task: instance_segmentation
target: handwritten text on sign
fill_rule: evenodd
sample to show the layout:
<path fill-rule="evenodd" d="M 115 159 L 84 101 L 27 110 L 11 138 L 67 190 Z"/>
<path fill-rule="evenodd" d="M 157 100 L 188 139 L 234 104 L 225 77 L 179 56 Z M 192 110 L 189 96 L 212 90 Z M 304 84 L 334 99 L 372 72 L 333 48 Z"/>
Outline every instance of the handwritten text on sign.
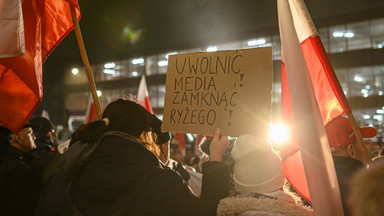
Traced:
<path fill-rule="evenodd" d="M 265 131 L 264 126 L 269 127 L 270 112 L 271 106 L 272 74 L 272 47 L 239 50 L 223 51 L 212 53 L 196 53 L 182 54 L 170 56 L 167 73 L 165 102 L 162 129 L 164 131 L 181 132 L 187 132 L 200 134 L 213 133 L 214 129 L 219 127 L 223 134 L 234 136 L 246 133 L 259 134 L 258 130 Z"/>

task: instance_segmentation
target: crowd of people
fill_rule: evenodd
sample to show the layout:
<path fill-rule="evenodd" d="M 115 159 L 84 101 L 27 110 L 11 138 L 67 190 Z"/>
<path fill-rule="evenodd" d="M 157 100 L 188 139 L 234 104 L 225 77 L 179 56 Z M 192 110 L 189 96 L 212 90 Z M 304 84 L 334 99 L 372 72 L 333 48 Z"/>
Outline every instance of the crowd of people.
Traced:
<path fill-rule="evenodd" d="M 233 138 L 221 135 L 219 127 L 212 135 L 206 134 L 199 145 L 202 156 L 193 155 L 183 159 L 180 151 L 171 151 L 172 134 L 161 130 L 161 120 L 133 100 L 119 99 L 107 105 L 101 119 L 80 126 L 65 144 L 57 145 L 55 127 L 51 121 L 42 117 L 32 118 L 19 133 L 13 133 L 3 126 L 0 127 L 0 215 L 186 215 L 252 215 L 301 216 L 314 215 L 314 211 L 309 204 L 293 191 L 285 177 L 281 158 L 267 139 L 248 134 Z M 340 116 L 328 123 L 326 129 L 339 185 L 345 215 L 361 216 L 366 215 L 384 215 L 383 197 L 384 189 L 384 161 L 381 156 L 377 156 L 372 163 L 365 164 L 360 151 L 356 146 L 356 139 L 347 118 Z M 372 138 L 378 134 L 374 127 L 362 127 L 360 132 L 364 138 Z"/>

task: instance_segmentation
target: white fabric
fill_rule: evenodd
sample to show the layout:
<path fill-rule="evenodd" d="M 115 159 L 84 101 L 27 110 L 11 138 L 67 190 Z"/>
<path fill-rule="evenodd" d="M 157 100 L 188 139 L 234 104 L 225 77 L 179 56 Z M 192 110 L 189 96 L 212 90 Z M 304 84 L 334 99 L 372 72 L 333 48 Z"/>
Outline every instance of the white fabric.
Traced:
<path fill-rule="evenodd" d="M 314 212 L 310 209 L 302 206 L 297 205 L 293 202 L 289 202 L 279 199 L 262 198 L 248 197 L 229 197 L 222 199 L 218 205 L 217 212 L 217 216 L 281 216 L 312 216 Z"/>
<path fill-rule="evenodd" d="M 196 197 L 200 197 L 201 196 L 202 180 L 202 174 L 191 170 L 190 169 L 186 169 L 189 174 L 190 174 L 190 178 L 188 182 L 188 185 L 191 190 Z M 178 163 L 178 162 L 170 158 L 166 165 L 172 169 L 173 169 L 173 162 Z"/>
<path fill-rule="evenodd" d="M 273 192 L 283 187 L 285 179 L 282 168 L 282 163 L 280 158 L 273 150 L 271 145 L 267 140 L 259 138 L 255 136 L 246 134 L 239 137 L 235 143 L 231 153 L 232 157 L 235 162 L 234 169 L 234 175 L 235 189 L 240 193 L 254 192 L 259 193 Z"/>
<path fill-rule="evenodd" d="M 196 197 L 200 197 L 201 196 L 202 180 L 202 174 L 200 173 L 189 170 L 187 170 L 190 175 L 190 178 L 188 182 L 188 185 Z"/>
<path fill-rule="evenodd" d="M 25 55 L 24 27 L 21 0 L 0 0 L 0 58 L 23 56 Z"/>
<path fill-rule="evenodd" d="M 57 151 L 61 154 L 65 153 L 69 147 L 70 141 L 70 140 L 70 139 L 68 140 L 63 143 L 59 145 L 58 144 Z"/>
<path fill-rule="evenodd" d="M 302 0 L 288 0 L 291 11 L 294 24 L 297 35 L 300 43 L 307 39 L 307 38 L 317 36 L 318 34 L 314 24 L 306 7 L 302 2 Z"/>
<path fill-rule="evenodd" d="M 313 91 L 313 87 L 311 79 L 304 56 L 305 54 L 302 49 L 296 33 L 292 17 L 290 6 L 288 2 L 293 0 L 277 0 L 278 10 L 278 16 L 282 50 L 290 92 L 296 130 L 297 132 L 297 138 L 301 154 L 309 189 L 311 196 L 312 205 L 318 215 L 326 216 L 343 215 L 343 211 L 339 189 L 332 157 L 329 146 L 325 129 L 323 123 L 318 105 Z M 297 4 L 296 10 L 300 10 L 306 7 L 303 0 L 296 0 Z M 304 23 L 308 20 L 300 20 Z"/>
<path fill-rule="evenodd" d="M 50 120 L 50 118 L 47 110 L 43 110 L 41 116 L 42 117 L 46 118 L 46 119 Z"/>

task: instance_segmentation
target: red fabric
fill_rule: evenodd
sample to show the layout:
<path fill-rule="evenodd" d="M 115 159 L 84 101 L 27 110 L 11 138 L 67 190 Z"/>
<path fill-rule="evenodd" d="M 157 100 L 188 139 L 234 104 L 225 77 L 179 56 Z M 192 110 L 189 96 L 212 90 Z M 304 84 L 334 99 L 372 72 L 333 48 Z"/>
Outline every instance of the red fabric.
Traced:
<path fill-rule="evenodd" d="M 315 36 L 307 39 L 302 42 L 301 45 L 307 66 L 312 80 L 314 91 L 319 107 L 324 125 L 334 118 L 343 114 L 348 110 L 351 111 L 350 107 L 348 103 L 345 98 L 344 93 L 340 86 L 339 82 L 330 63 L 319 36 Z M 339 103 L 342 101 L 345 103 L 343 106 Z M 338 98 L 341 94 L 344 98 Z M 336 90 L 340 90 L 341 91 L 337 94 Z M 343 109 L 347 108 L 344 113 Z M 335 78 L 329 79 L 328 78 L 334 77 Z M 339 88 L 335 87 L 339 85 Z"/>
<path fill-rule="evenodd" d="M 179 141 L 179 145 L 178 149 L 181 151 L 183 151 L 185 148 L 185 137 L 184 133 L 175 133 L 175 138 Z"/>
<path fill-rule="evenodd" d="M 26 53 L 24 57 L 4 58 L 0 60 L 0 123 L 14 132 L 18 132 L 29 119 L 42 100 L 43 93 L 42 80 L 42 64 L 53 50 L 72 29 L 73 27 L 69 4 L 63 0 L 23 0 L 22 5 L 24 22 L 25 40 Z M 78 1 L 72 0 L 71 2 L 78 8 Z M 80 12 L 78 9 L 77 13 L 80 20 Z"/>
<path fill-rule="evenodd" d="M 326 52 L 319 36 L 309 38 L 310 42 L 303 41 L 302 46 L 304 53 L 309 53 L 310 55 L 305 56 L 307 63 L 312 61 L 306 59 L 309 57 L 314 61 L 316 65 L 321 65 L 320 70 L 322 70 L 327 78 L 328 82 L 323 78 L 318 79 L 324 79 L 324 83 L 327 83 L 332 89 L 335 96 L 340 103 L 332 102 L 334 104 L 329 104 L 328 107 L 331 108 L 330 114 L 330 118 L 325 121 L 323 120 L 325 124 L 334 118 L 342 113 L 350 114 L 352 111 L 350 106 L 346 98 L 342 88 Z M 327 87 L 327 91 L 330 91 L 328 86 Z M 322 91 L 320 88 L 318 91 Z M 333 115 L 332 112 L 336 112 Z M 333 105 L 338 107 L 333 107 Z M 342 108 L 341 110 L 340 105 Z"/>
<path fill-rule="evenodd" d="M 92 102 L 88 108 L 86 119 L 84 122 L 84 123 L 88 123 L 97 119 L 98 118 L 97 116 L 96 107 L 95 109 L 95 104 L 93 103 Z"/>
<path fill-rule="evenodd" d="M 282 62 L 281 76 L 282 78 L 281 82 L 282 94 L 282 118 L 283 124 L 290 127 L 290 136 L 286 143 L 285 142 L 281 149 L 281 154 L 283 162 L 283 167 L 284 173 L 287 179 L 299 195 L 309 202 L 310 202 L 310 196 L 306 177 L 304 169 L 297 139 L 294 125 L 294 119 L 289 87 L 285 67 L 284 62 Z"/>
<path fill-rule="evenodd" d="M 153 112 L 152 108 L 150 104 L 148 92 L 146 83 L 145 76 L 143 75 L 140 81 L 140 83 L 138 88 L 138 92 L 137 99 L 139 104 L 141 105 L 152 114 L 153 114 Z"/>
<path fill-rule="evenodd" d="M 320 111 L 324 125 L 333 119 L 347 112 L 351 112 L 350 107 L 345 98 L 343 91 L 335 93 L 335 91 L 339 91 L 341 88 L 330 62 L 321 42 L 320 38 L 317 36 L 303 41 L 301 46 L 310 75 L 315 95 Z M 291 100 L 285 68 L 283 61 L 282 66 L 282 118 L 285 125 L 290 126 L 291 136 L 285 145 L 283 145 L 281 150 L 284 170 L 286 177 L 292 186 L 303 198 L 309 202 L 311 202 L 306 178 L 297 140 L 294 124 L 294 120 Z M 343 106 L 339 103 L 344 102 Z"/>
<path fill-rule="evenodd" d="M 144 106 L 146 110 L 148 110 L 152 115 L 153 113 L 153 112 L 152 108 L 150 104 L 149 98 L 147 95 L 145 98 L 145 105 Z"/>

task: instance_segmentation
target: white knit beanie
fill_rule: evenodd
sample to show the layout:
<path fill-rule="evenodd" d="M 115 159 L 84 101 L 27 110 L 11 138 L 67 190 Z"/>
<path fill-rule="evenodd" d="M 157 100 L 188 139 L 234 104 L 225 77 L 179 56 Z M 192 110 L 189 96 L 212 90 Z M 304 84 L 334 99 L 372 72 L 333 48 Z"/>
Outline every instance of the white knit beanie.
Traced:
<path fill-rule="evenodd" d="M 237 192 L 242 193 L 252 192 L 263 193 L 273 192 L 282 188 L 285 180 L 285 177 L 282 170 L 282 163 L 280 158 L 273 150 L 272 146 L 267 140 L 259 138 L 255 136 L 246 134 L 239 137 L 236 141 L 232 150 L 231 155 L 235 162 L 234 171 L 234 176 L 235 188 Z"/>

